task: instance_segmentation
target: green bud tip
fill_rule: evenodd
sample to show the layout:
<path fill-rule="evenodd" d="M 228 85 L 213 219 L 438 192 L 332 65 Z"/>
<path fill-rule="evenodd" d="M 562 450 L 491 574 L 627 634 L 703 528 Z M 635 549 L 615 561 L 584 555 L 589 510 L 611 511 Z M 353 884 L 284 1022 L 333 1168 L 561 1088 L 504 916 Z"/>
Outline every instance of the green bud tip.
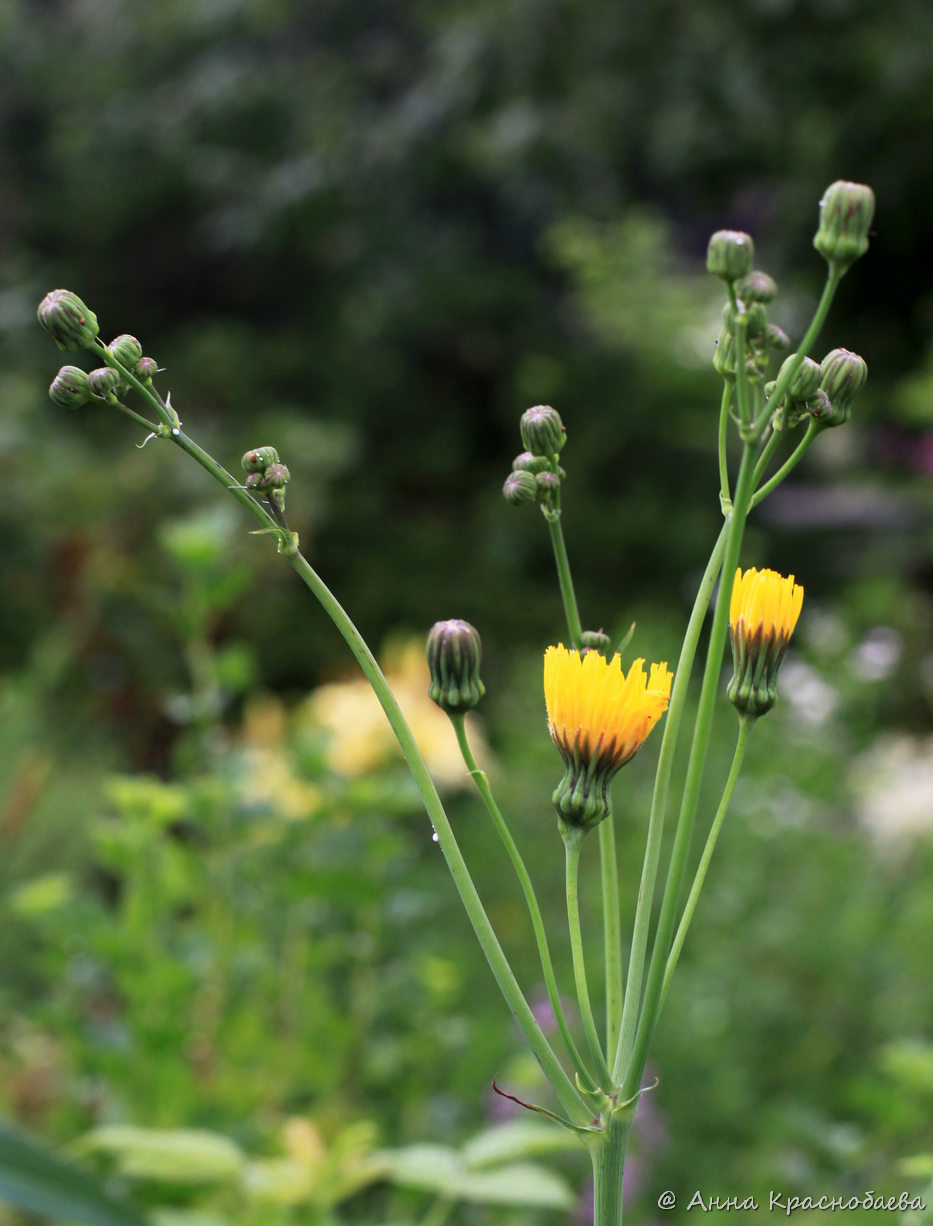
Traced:
<path fill-rule="evenodd" d="M 777 294 L 777 284 L 771 276 L 760 270 L 754 270 L 739 281 L 736 287 L 737 295 L 746 303 L 757 303 L 766 304 L 771 302 Z"/>
<path fill-rule="evenodd" d="M 290 479 L 290 471 L 284 464 L 278 463 L 273 463 L 266 468 L 263 474 L 263 484 L 269 488 L 284 488 Z"/>
<path fill-rule="evenodd" d="M 40 303 L 37 312 L 39 322 L 61 350 L 76 351 L 90 347 L 99 332 L 96 316 L 73 292 L 62 289 L 57 289 L 47 294 Z"/>
<path fill-rule="evenodd" d="M 791 344 L 790 336 L 778 325 L 769 323 L 765 329 L 762 338 L 765 347 L 768 348 L 784 351 L 789 349 Z"/>
<path fill-rule="evenodd" d="M 729 282 L 733 282 L 748 275 L 752 270 L 754 258 L 754 245 L 751 236 L 743 232 L 727 230 L 721 230 L 714 233 L 709 240 L 707 255 L 707 271 Z"/>
<path fill-rule="evenodd" d="M 136 337 L 129 334 L 121 334 L 112 340 L 107 347 L 115 360 L 128 370 L 133 371 L 143 352 L 142 346 Z"/>
<path fill-rule="evenodd" d="M 841 424 L 848 420 L 853 402 L 867 381 L 867 363 L 858 355 L 841 347 L 827 354 L 822 361 L 820 387 L 825 393 L 832 405 L 832 413 L 828 419 L 821 419 L 825 425 L 833 426 Z"/>
<path fill-rule="evenodd" d="M 510 505 L 517 506 L 524 505 L 535 501 L 537 496 L 537 481 L 535 475 L 525 470 L 519 470 L 511 473 L 503 485 L 503 496 Z"/>
<path fill-rule="evenodd" d="M 156 360 L 147 356 L 143 356 L 138 361 L 134 369 L 134 373 L 141 382 L 150 383 L 153 377 L 159 370 Z"/>
<path fill-rule="evenodd" d="M 88 382 L 90 390 L 94 396 L 105 399 L 109 396 L 115 394 L 120 382 L 120 378 L 118 372 L 109 367 L 104 366 L 91 371 L 88 376 Z"/>
<path fill-rule="evenodd" d="M 596 651 L 608 659 L 611 646 L 611 639 L 603 630 L 597 631 L 584 631 L 582 635 L 582 655 L 589 651 Z"/>
<path fill-rule="evenodd" d="M 820 385 L 822 374 L 820 365 L 809 357 L 805 357 L 786 390 L 787 397 L 793 402 L 806 402 L 811 398 Z M 798 354 L 791 354 L 784 360 L 779 373 L 779 378 L 798 358 Z"/>
<path fill-rule="evenodd" d="M 459 619 L 435 622 L 427 637 L 426 654 L 430 675 L 429 698 L 450 715 L 461 714 L 474 708 L 485 693 L 485 687 L 479 675 L 481 656 L 481 641 L 478 633 L 470 623 Z"/>
<path fill-rule="evenodd" d="M 874 192 L 867 185 L 845 181 L 837 181 L 827 188 L 820 202 L 820 213 L 818 229 L 813 241 L 814 248 L 841 274 L 857 259 L 866 253 L 869 245 L 869 234 L 875 207 Z"/>
<path fill-rule="evenodd" d="M 524 451 L 514 458 L 512 465 L 513 471 L 527 471 L 533 474 L 537 474 L 547 469 L 548 465 L 547 459 L 543 457 L 534 455 L 529 451 Z"/>
<path fill-rule="evenodd" d="M 87 375 L 82 369 L 67 365 L 60 369 L 49 387 L 49 396 L 53 403 L 60 407 L 69 408 L 78 408 L 87 403 L 90 398 L 89 380 Z"/>
<path fill-rule="evenodd" d="M 535 479 L 538 493 L 545 496 L 557 492 L 560 488 L 561 480 L 558 474 L 550 471 L 545 471 L 537 475 Z"/>
<path fill-rule="evenodd" d="M 528 409 L 521 417 L 520 426 L 523 445 L 534 457 L 550 457 L 559 453 L 566 440 L 566 434 L 559 414 L 551 406 L 539 405 Z"/>
<path fill-rule="evenodd" d="M 262 473 L 271 464 L 279 464 L 279 456 L 277 450 L 270 446 L 264 446 L 247 451 L 243 456 L 241 462 L 243 469 L 248 473 Z"/>

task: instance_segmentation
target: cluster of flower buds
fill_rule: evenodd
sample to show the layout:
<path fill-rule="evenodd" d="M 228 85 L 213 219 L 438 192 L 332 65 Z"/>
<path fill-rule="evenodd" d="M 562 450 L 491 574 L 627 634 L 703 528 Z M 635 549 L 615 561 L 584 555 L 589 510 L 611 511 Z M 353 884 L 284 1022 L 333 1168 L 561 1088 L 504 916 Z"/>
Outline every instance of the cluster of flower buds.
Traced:
<path fill-rule="evenodd" d="M 471 624 L 461 619 L 451 619 L 434 623 L 427 637 L 426 656 L 430 675 L 429 698 L 449 715 L 460 715 L 476 707 L 486 691 L 480 676 L 481 643 L 479 634 Z"/>
<path fill-rule="evenodd" d="M 785 392 L 782 405 L 777 407 L 784 415 L 784 424 L 790 427 L 797 425 L 803 418 L 810 418 L 823 428 L 841 425 L 849 419 L 853 402 L 867 381 L 867 365 L 862 357 L 846 349 L 838 348 L 828 353 L 820 363 L 805 357 L 797 368 Z M 791 364 L 799 360 L 798 355 L 792 354 L 785 361 L 779 373 L 779 378 Z M 765 385 L 765 393 L 769 395 L 776 383 Z"/>
<path fill-rule="evenodd" d="M 247 475 L 244 483 L 245 488 L 255 493 L 264 494 L 280 511 L 284 511 L 285 499 L 285 488 L 290 478 L 290 471 L 280 460 L 277 450 L 270 445 L 249 450 L 242 457 L 242 466 Z"/>
<path fill-rule="evenodd" d="M 548 507 L 560 487 L 561 480 L 566 474 L 556 460 L 566 440 L 566 433 L 559 414 L 551 406 L 530 407 L 522 416 L 520 424 L 522 441 L 526 449 L 513 459 L 512 470 L 503 487 L 503 495 L 509 504 L 518 506 L 537 501 Z"/>
<path fill-rule="evenodd" d="M 777 294 L 776 282 L 766 273 L 752 268 L 754 249 L 751 236 L 738 231 L 718 231 L 710 239 L 707 258 L 707 270 L 729 282 L 735 297 L 735 307 L 730 300 L 723 309 L 721 329 L 713 359 L 714 368 L 725 381 L 734 382 L 736 377 L 735 328 L 737 311 L 745 315 L 747 344 L 746 369 L 750 379 L 761 379 L 766 372 L 772 351 L 788 349 L 790 343 L 786 333 L 768 319 L 767 306 Z"/>

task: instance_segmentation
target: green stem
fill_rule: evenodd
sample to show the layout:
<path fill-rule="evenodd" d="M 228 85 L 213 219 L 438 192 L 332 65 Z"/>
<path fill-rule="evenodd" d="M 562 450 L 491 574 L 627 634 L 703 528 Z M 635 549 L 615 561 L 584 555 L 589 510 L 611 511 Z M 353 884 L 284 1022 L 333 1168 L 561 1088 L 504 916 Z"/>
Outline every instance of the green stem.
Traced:
<path fill-rule="evenodd" d="M 751 504 L 752 508 L 757 507 L 763 499 L 779 485 L 799 462 L 819 433 L 822 427 L 811 417 L 806 433 L 797 446 L 785 462 L 773 475 L 770 479 L 755 492 Z M 756 479 L 759 472 L 756 468 Z"/>
<path fill-rule="evenodd" d="M 732 385 L 725 381 L 723 391 L 719 420 L 718 439 L 718 447 L 720 486 L 720 501 L 725 515 L 730 502 L 730 489 L 727 450 L 729 414 L 732 392 Z"/>
<path fill-rule="evenodd" d="M 795 361 L 791 363 L 780 373 L 773 389 L 765 404 L 763 414 L 778 405 L 796 375 L 823 325 L 842 275 L 834 266 L 830 266 L 819 303 L 807 331 L 801 341 L 795 355 Z"/>
<path fill-rule="evenodd" d="M 594 1226 L 623 1226 L 623 1175 L 626 1150 L 633 1112 L 621 1113 L 610 1117 L 606 1126 L 605 1138 L 601 1144 L 591 1149 L 594 1184 Z"/>
<path fill-rule="evenodd" d="M 563 1009 L 546 935 L 545 927 L 533 885 L 520 852 L 492 793 L 486 774 L 477 765 L 468 742 L 464 715 L 450 715 L 465 764 L 505 847 L 519 881 L 529 912 L 536 941 L 548 996 L 555 1019 L 568 1053 L 583 1084 L 590 1090 L 596 1089 L 596 1084 L 572 1037 Z"/>
<path fill-rule="evenodd" d="M 681 806 L 646 983 L 645 996 L 631 1055 L 626 1064 L 622 1089 L 623 1097 L 631 1097 L 638 1089 L 656 1019 L 664 971 L 669 951 L 706 759 L 725 646 L 731 582 L 738 560 L 752 492 L 753 464 L 752 445 L 745 443 L 736 486 L 733 512 L 727 524 L 727 537 L 722 569 L 723 578 L 712 622 L 703 678 Z"/>
<path fill-rule="evenodd" d="M 626 985 L 621 1029 L 613 1069 L 613 1081 L 618 1081 L 634 1040 L 647 952 L 647 947 L 671 774 L 681 726 L 688 687 L 700 635 L 715 585 L 720 573 L 728 530 L 728 521 L 721 530 L 700 583 L 685 633 L 673 681 L 671 696 L 660 747 L 650 812 L 645 854 L 636 908 L 628 976 Z"/>
<path fill-rule="evenodd" d="M 745 442 L 753 426 L 753 419 L 749 386 L 748 369 L 746 363 L 747 333 L 748 318 L 746 312 L 736 310 L 734 316 L 735 357 L 736 367 L 736 393 L 740 436 Z"/>
<path fill-rule="evenodd" d="M 753 484 L 757 487 L 760 480 L 766 470 L 772 456 L 783 436 L 783 429 L 777 430 L 772 427 L 767 439 L 762 447 L 754 469 Z"/>
<path fill-rule="evenodd" d="M 561 525 L 561 512 L 559 502 L 559 491 L 553 496 L 554 504 L 553 509 L 542 507 L 549 530 L 553 547 L 563 605 L 572 647 L 579 649 L 582 645 L 582 625 L 576 599 L 567 551 Z"/>
<path fill-rule="evenodd" d="M 694 879 L 666 964 L 658 1009 L 659 1014 L 665 1001 L 671 978 L 676 968 L 683 945 L 693 917 L 722 825 L 728 809 L 744 758 L 748 738 L 754 719 L 740 714 L 738 735 L 731 767 Z"/>
<path fill-rule="evenodd" d="M 585 835 L 582 829 L 561 823 L 561 830 L 565 845 L 567 908 L 573 965 L 578 1003 L 585 1034 L 603 1087 L 609 1093 L 612 1084 L 606 1058 L 600 1043 L 588 991 L 579 911 L 578 888 L 578 874 L 580 853 Z M 612 820 L 611 813 L 605 820 Z"/>
<path fill-rule="evenodd" d="M 622 950 L 621 943 L 621 920 L 619 898 L 618 869 L 614 823 L 611 812 L 598 826 L 602 892 L 606 989 L 606 1051 L 611 1053 L 620 1033 L 623 1001 Z"/>

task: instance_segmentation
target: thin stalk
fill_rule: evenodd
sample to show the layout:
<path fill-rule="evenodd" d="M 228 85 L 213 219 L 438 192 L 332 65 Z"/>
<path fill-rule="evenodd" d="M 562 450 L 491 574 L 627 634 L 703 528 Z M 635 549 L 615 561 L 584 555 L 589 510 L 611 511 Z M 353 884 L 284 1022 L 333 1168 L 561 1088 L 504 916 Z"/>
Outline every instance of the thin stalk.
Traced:
<path fill-rule="evenodd" d="M 718 450 L 720 485 L 720 501 L 725 514 L 730 502 L 730 485 L 728 471 L 728 458 L 727 454 L 729 411 L 732 395 L 732 387 L 730 383 L 724 382 L 719 419 L 718 438 Z"/>
<path fill-rule="evenodd" d="M 647 953 L 647 947 L 671 774 L 681 726 L 688 687 L 699 639 L 711 597 L 720 573 L 728 530 L 728 520 L 723 526 L 711 553 L 692 608 L 674 675 L 670 702 L 663 732 L 651 804 L 645 854 L 636 908 L 628 975 L 625 991 L 622 1022 L 613 1068 L 613 1081 L 619 1081 L 625 1060 L 634 1040 Z"/>
<path fill-rule="evenodd" d="M 565 847 L 567 909 L 575 983 L 579 1007 L 585 1033 L 603 1088 L 608 1092 L 611 1087 L 611 1079 L 605 1055 L 601 1047 L 593 1013 L 588 989 L 579 912 L 578 885 L 579 858 L 585 834 L 580 828 L 561 826 Z M 604 820 L 611 820 L 611 815 Z"/>
<path fill-rule="evenodd" d="M 511 861 L 522 890 L 531 920 L 549 1000 L 558 1027 L 568 1053 L 583 1084 L 590 1090 L 596 1090 L 596 1084 L 572 1037 L 563 1009 L 546 935 L 543 919 L 531 879 L 519 850 L 492 793 L 486 774 L 477 765 L 471 750 L 466 732 L 464 715 L 450 716 L 466 767 L 483 801 Z"/>
<path fill-rule="evenodd" d="M 621 920 L 619 899 L 618 864 L 613 816 L 611 812 L 598 826 L 601 875 L 606 989 L 606 1052 L 611 1052 L 620 1032 L 623 1001 L 623 982 L 621 940 Z"/>
<path fill-rule="evenodd" d="M 690 890 L 666 964 L 658 1009 L 660 1013 L 688 931 L 693 917 L 706 876 L 743 762 L 749 734 L 755 720 L 740 714 L 738 736 L 730 771 Z"/>
<path fill-rule="evenodd" d="M 820 432 L 821 426 L 811 417 L 806 433 L 786 461 L 773 475 L 767 482 L 758 489 L 753 496 L 751 503 L 752 508 L 757 507 L 762 500 L 779 485 L 798 463 Z"/>
<path fill-rule="evenodd" d="M 579 649 L 582 645 L 582 625 L 576 599 L 569 561 L 561 525 L 561 515 L 558 492 L 554 496 L 554 506 L 552 510 L 545 509 L 545 517 L 551 537 L 563 605 L 572 647 Z"/>
<path fill-rule="evenodd" d="M 748 371 L 746 363 L 747 333 L 748 317 L 744 311 L 736 311 L 734 317 L 735 356 L 736 368 L 736 395 L 738 412 L 740 437 L 744 440 L 748 437 L 748 433 L 753 427 L 753 420 Z"/>
<path fill-rule="evenodd" d="M 796 360 L 780 373 L 773 389 L 765 404 L 763 412 L 779 404 L 798 371 L 821 329 L 842 276 L 835 266 L 830 265 L 820 300 L 810 324 L 796 351 Z"/>
<path fill-rule="evenodd" d="M 752 445 L 745 443 L 736 486 L 733 513 L 727 525 L 727 538 L 722 570 L 723 580 L 712 623 L 703 678 L 681 806 L 646 983 L 644 1003 L 638 1023 L 632 1053 L 626 1063 L 622 1091 L 624 1097 L 631 1097 L 638 1089 L 656 1019 L 664 969 L 668 955 L 705 764 L 722 664 L 727 628 L 729 593 L 727 588 L 737 564 L 752 492 L 753 462 Z"/>
<path fill-rule="evenodd" d="M 594 1184 L 594 1226 L 623 1226 L 623 1177 L 626 1148 L 634 1112 L 621 1113 L 609 1117 L 604 1142 L 591 1150 Z"/>
<path fill-rule="evenodd" d="M 769 434 L 762 447 L 755 466 L 753 482 L 756 486 L 766 470 L 772 456 L 783 436 L 783 430 L 777 430 L 772 427 Z"/>

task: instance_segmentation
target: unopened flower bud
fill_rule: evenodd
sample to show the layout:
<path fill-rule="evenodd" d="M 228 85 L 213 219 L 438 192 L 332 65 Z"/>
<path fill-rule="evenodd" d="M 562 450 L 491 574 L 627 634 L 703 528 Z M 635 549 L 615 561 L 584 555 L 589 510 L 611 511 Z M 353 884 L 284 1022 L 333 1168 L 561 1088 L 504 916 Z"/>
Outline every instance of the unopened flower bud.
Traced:
<path fill-rule="evenodd" d="M 253 491 L 261 491 L 264 487 L 265 478 L 264 477 L 264 472 L 251 472 L 246 477 L 244 483 L 245 489 Z"/>
<path fill-rule="evenodd" d="M 47 294 L 39 304 L 37 315 L 40 323 L 61 350 L 77 351 L 90 346 L 99 333 L 99 329 L 96 316 L 76 295 L 67 290 L 57 289 Z"/>
<path fill-rule="evenodd" d="M 119 374 L 111 368 L 104 366 L 91 371 L 88 376 L 88 385 L 93 395 L 105 399 L 109 396 L 115 394 L 120 382 Z"/>
<path fill-rule="evenodd" d="M 271 464 L 279 463 L 279 456 L 277 450 L 271 446 L 264 446 L 247 451 L 243 456 L 241 462 L 243 469 L 248 473 L 262 473 Z"/>
<path fill-rule="evenodd" d="M 70 365 L 66 365 L 60 369 L 49 387 L 49 396 L 53 403 L 60 407 L 69 408 L 79 408 L 90 400 L 90 391 L 88 385 L 88 377 L 84 370 Z"/>
<path fill-rule="evenodd" d="M 813 420 L 823 425 L 828 426 L 843 424 L 845 417 L 834 420 L 834 408 L 825 391 L 819 388 L 813 394 L 806 404 L 806 411 Z M 796 425 L 803 415 L 798 406 L 792 406 L 796 411 L 789 414 L 789 424 Z"/>
<path fill-rule="evenodd" d="M 777 293 L 777 284 L 768 274 L 760 270 L 754 270 L 742 278 L 736 286 L 736 291 L 738 295 L 744 302 L 749 303 L 753 302 L 766 304 L 772 301 Z"/>
<path fill-rule="evenodd" d="M 159 368 L 155 359 L 147 356 L 143 356 L 138 361 L 134 369 L 135 376 L 143 383 L 149 384 Z"/>
<path fill-rule="evenodd" d="M 548 466 L 548 462 L 545 457 L 532 455 L 531 451 L 524 451 L 514 458 L 512 465 L 513 471 L 527 471 L 533 474 L 537 474 L 545 470 Z"/>
<path fill-rule="evenodd" d="M 822 374 L 820 365 L 809 357 L 805 357 L 787 388 L 785 394 L 794 402 L 805 402 L 809 400 L 819 387 Z M 779 378 L 798 358 L 798 354 L 791 354 L 785 360 L 780 369 Z"/>
<path fill-rule="evenodd" d="M 536 475 L 536 483 L 538 492 L 543 495 L 547 495 L 559 491 L 561 482 L 560 478 L 557 473 L 546 471 Z"/>
<path fill-rule="evenodd" d="M 735 337 L 731 328 L 724 326 L 721 330 L 713 355 L 713 367 L 724 380 L 735 383 L 736 376 L 735 355 Z"/>
<path fill-rule="evenodd" d="M 843 274 L 852 263 L 867 251 L 869 244 L 868 235 L 874 214 L 875 200 L 873 190 L 866 185 L 845 181 L 837 181 L 827 189 L 820 203 L 819 227 L 812 243 L 830 265 L 834 265 Z"/>
<path fill-rule="evenodd" d="M 821 376 L 820 387 L 827 395 L 832 405 L 833 411 L 831 418 L 824 423 L 828 425 L 838 425 L 848 420 L 853 402 L 867 381 L 867 364 L 859 355 L 839 347 L 826 355 L 821 364 Z"/>
<path fill-rule="evenodd" d="M 142 355 L 142 346 L 136 337 L 129 334 L 121 334 L 112 340 L 107 347 L 114 358 L 118 362 L 125 368 L 132 371 Z"/>
<path fill-rule="evenodd" d="M 733 282 L 748 275 L 752 270 L 754 255 L 754 245 L 751 236 L 743 232 L 727 230 L 721 230 L 714 233 L 709 240 L 707 255 L 707 271 L 729 282 Z"/>
<path fill-rule="evenodd" d="M 583 631 L 582 636 L 582 650 L 584 654 L 588 651 L 592 650 L 596 651 L 601 655 L 608 658 L 608 654 L 611 646 L 611 639 L 603 630 L 597 631 Z"/>
<path fill-rule="evenodd" d="M 523 444 L 532 455 L 540 457 L 548 457 L 558 454 L 566 440 L 566 434 L 560 417 L 556 410 L 549 406 L 540 405 L 530 408 L 522 415 L 520 426 Z"/>
<path fill-rule="evenodd" d="M 763 335 L 767 326 L 767 313 L 765 307 L 758 303 L 751 303 L 745 308 L 746 324 L 746 335 L 751 338 L 756 338 Z M 723 307 L 722 317 L 723 325 L 731 330 L 735 329 L 736 312 L 730 302 Z"/>
<path fill-rule="evenodd" d="M 526 504 L 535 501 L 537 494 L 537 483 L 535 475 L 528 471 L 521 470 L 510 473 L 503 486 L 503 495 L 506 501 L 512 505 L 517 506 Z"/>
<path fill-rule="evenodd" d="M 481 644 L 478 632 L 468 622 L 458 619 L 436 622 L 427 636 L 426 654 L 430 675 L 429 698 L 448 714 L 461 714 L 474 708 L 485 693 L 485 686 L 480 678 Z"/>
<path fill-rule="evenodd" d="M 268 466 L 262 475 L 263 479 L 263 485 L 269 488 L 284 488 L 290 479 L 290 471 L 284 464 L 278 463 L 273 463 Z"/>
<path fill-rule="evenodd" d="M 764 345 L 768 348 L 780 350 L 786 350 L 790 348 L 791 340 L 787 333 L 779 326 L 770 322 L 765 328 L 763 334 L 763 339 Z"/>

